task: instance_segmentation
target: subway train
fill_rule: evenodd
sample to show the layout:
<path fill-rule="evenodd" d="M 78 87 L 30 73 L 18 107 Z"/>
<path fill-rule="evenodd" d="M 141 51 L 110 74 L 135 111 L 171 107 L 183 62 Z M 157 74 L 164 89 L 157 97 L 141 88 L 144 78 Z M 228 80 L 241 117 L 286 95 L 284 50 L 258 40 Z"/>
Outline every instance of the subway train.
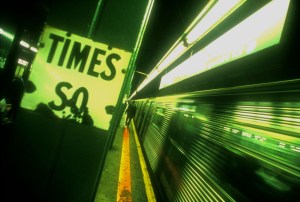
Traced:
<path fill-rule="evenodd" d="M 138 89 L 130 98 L 137 104 L 137 112 L 134 119 L 134 124 L 150 171 L 152 180 L 161 201 L 300 201 L 300 90 L 299 57 L 296 53 L 299 48 L 295 19 L 296 9 L 295 5 L 291 3 L 279 44 L 264 47 L 254 53 L 248 54 L 244 57 L 233 58 L 235 53 L 225 56 L 215 56 L 217 61 L 211 66 L 218 67 L 185 76 L 184 72 L 205 64 L 201 52 L 209 52 L 208 48 L 215 46 L 213 54 L 219 50 L 228 48 L 217 43 L 223 36 L 228 40 L 229 30 L 226 34 L 219 32 L 218 36 L 212 35 L 198 43 L 198 53 L 190 52 L 182 56 L 158 76 L 142 88 Z M 198 54 L 202 60 L 193 60 L 193 56 Z M 253 27 L 249 34 L 257 31 Z M 284 1 L 272 1 L 270 4 Z M 259 46 L 257 39 L 254 46 Z M 254 23 L 265 20 L 261 18 Z"/>
<path fill-rule="evenodd" d="M 269 91 L 260 90 L 266 86 L 256 86 L 242 89 L 230 89 L 202 94 L 202 92 L 155 98 L 136 100 L 138 110 L 135 119 L 135 126 L 154 178 L 155 184 L 164 201 L 298 201 L 300 196 L 300 118 L 300 99 L 292 89 L 284 94 L 278 86 Z M 285 84 L 292 87 L 295 83 Z"/>

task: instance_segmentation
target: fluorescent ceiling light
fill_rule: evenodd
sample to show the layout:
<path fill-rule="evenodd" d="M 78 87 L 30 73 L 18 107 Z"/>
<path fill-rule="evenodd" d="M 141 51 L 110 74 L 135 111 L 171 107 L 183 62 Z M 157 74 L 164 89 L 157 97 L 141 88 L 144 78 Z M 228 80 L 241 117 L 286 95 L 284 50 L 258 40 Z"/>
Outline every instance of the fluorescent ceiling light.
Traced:
<path fill-rule="evenodd" d="M 274 45 L 279 43 L 280 41 L 282 31 L 290 0 L 273 0 L 249 17 L 207 46 L 162 77 L 160 85 L 160 89 L 178 82 L 190 77 L 201 73 L 208 70 L 237 59 Z"/>
<path fill-rule="evenodd" d="M 174 62 L 174 60 L 184 53 L 187 48 L 184 44 L 185 43 L 181 42 L 169 53 L 168 53 L 167 57 L 163 59 L 161 63 L 157 66 L 157 68 L 159 71 L 163 71 L 165 69 L 173 62 Z"/>
<path fill-rule="evenodd" d="M 28 61 L 22 59 L 18 59 L 18 64 L 20 64 L 26 66 L 28 65 Z"/>
<path fill-rule="evenodd" d="M 195 42 L 200 40 L 202 38 L 209 32 L 218 25 L 241 5 L 247 0 L 221 0 L 223 1 L 218 1 L 200 21 L 193 27 L 191 31 L 189 31 L 186 37 L 187 44 L 191 44 Z"/>
<path fill-rule="evenodd" d="M 30 46 L 28 43 L 22 40 L 20 41 L 20 45 L 22 45 L 24 47 L 29 48 Z"/>
<path fill-rule="evenodd" d="M 176 41 L 175 43 L 165 55 L 159 62 L 154 69 L 150 72 L 149 77 L 146 78 L 139 87 L 138 90 L 139 91 L 143 88 L 153 79 L 161 72 L 165 69 L 190 48 L 189 44 L 192 44 L 198 41 L 202 38 L 227 17 L 247 0 L 233 0 L 219 1 L 211 0 L 201 11 L 195 19 L 191 24 L 186 30 L 181 38 Z"/>
<path fill-rule="evenodd" d="M 1 28 L 0 29 L 0 35 L 2 35 L 9 39 L 11 42 L 13 40 L 14 36 L 11 34 L 5 31 Z"/>
<path fill-rule="evenodd" d="M 149 74 L 142 84 L 137 88 L 137 91 L 139 91 L 143 88 L 152 80 L 159 74 L 159 72 L 156 68 L 155 70 L 150 73 L 152 74 Z"/>
<path fill-rule="evenodd" d="M 30 50 L 36 53 L 37 52 L 38 52 L 37 48 L 33 47 L 30 47 Z"/>
<path fill-rule="evenodd" d="M 160 72 L 167 68 L 167 67 L 185 52 L 190 48 L 189 46 L 194 43 L 198 41 L 202 38 L 231 14 L 247 0 L 237 0 L 217 1 L 211 0 L 205 7 L 198 15 L 195 19 L 183 34 L 184 38 L 180 38 L 171 48 L 158 64 L 157 68 Z"/>
<path fill-rule="evenodd" d="M 207 12 L 208 10 L 212 8 L 216 1 L 214 0 L 212 0 L 208 2 L 208 3 L 205 7 L 205 8 L 201 10 L 201 11 L 186 30 L 183 34 L 183 37 L 180 37 L 175 43 L 163 57 L 156 66 L 155 68 L 157 68 L 160 72 L 164 70 L 165 69 L 179 57 L 190 48 L 186 42 L 186 35 L 193 30 L 195 26 L 199 21 Z"/>

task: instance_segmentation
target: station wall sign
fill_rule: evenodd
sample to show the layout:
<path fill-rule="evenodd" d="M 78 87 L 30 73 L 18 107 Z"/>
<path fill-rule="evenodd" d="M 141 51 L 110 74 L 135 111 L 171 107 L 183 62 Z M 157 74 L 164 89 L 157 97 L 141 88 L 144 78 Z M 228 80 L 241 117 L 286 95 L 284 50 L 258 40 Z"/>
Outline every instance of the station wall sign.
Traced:
<path fill-rule="evenodd" d="M 130 58 L 132 53 L 105 44 L 93 41 L 90 39 L 73 34 L 47 25 L 40 39 L 39 49 L 33 62 L 27 86 L 32 86 L 32 90 L 27 91 L 24 95 L 21 104 L 22 108 L 38 111 L 58 118 L 65 119 L 76 122 L 80 124 L 90 125 L 101 129 L 108 130 L 113 111 L 118 99 Z"/>

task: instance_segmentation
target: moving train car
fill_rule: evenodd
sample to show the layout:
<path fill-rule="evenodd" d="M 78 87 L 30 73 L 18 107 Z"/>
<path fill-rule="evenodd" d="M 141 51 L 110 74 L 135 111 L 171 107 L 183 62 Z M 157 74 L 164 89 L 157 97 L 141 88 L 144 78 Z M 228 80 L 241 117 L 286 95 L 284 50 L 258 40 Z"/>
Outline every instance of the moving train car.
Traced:
<path fill-rule="evenodd" d="M 298 32 L 294 28 L 296 24 L 295 16 L 296 8 L 295 1 L 265 1 L 245 14 L 249 7 L 245 6 L 243 12 L 237 10 L 235 18 L 224 20 L 225 24 L 221 24 L 215 27 L 229 28 L 223 32 L 216 28 L 196 43 L 193 47 L 169 64 L 168 68 L 163 69 L 158 66 L 153 71 L 161 70 L 154 79 L 145 81 L 131 97 L 137 104 L 137 113 L 134 119 L 135 126 L 145 155 L 148 160 L 149 167 L 152 172 L 152 178 L 162 201 L 299 201 L 300 197 L 300 90 L 299 58 L 294 51 L 299 49 L 299 40 L 296 36 Z M 280 21 L 281 25 L 269 29 L 268 35 L 263 35 L 263 39 L 248 40 L 246 46 L 238 39 L 254 34 L 256 38 L 259 34 L 259 28 L 267 28 L 263 21 L 267 19 L 274 19 L 280 15 L 285 16 Z M 277 29 L 279 34 L 275 41 L 267 38 L 276 35 Z M 249 26 L 252 22 L 256 25 L 262 23 L 260 27 Z M 219 53 L 228 48 L 227 55 Z M 230 48 L 236 45 L 239 49 L 235 51 Z M 237 23 L 237 16 L 242 16 Z M 239 40 L 238 46 L 234 43 Z M 277 6 L 277 10 L 271 10 Z M 189 32 L 183 35 L 188 36 Z M 274 16 L 270 15 L 275 12 Z"/>
<path fill-rule="evenodd" d="M 136 127 L 151 169 L 160 192 L 167 201 L 259 201 L 263 199 L 267 201 L 298 201 L 300 190 L 300 138 L 299 134 L 300 128 L 300 101 L 296 94 L 295 89 L 291 88 L 288 92 L 283 92 L 276 86 L 271 90 L 265 91 L 261 89 L 265 86 L 255 86 L 243 89 L 232 89 L 207 93 L 199 93 L 183 95 L 176 97 L 163 97 L 137 100 L 138 110 L 135 119 Z M 290 83 L 291 87 L 294 83 Z"/>

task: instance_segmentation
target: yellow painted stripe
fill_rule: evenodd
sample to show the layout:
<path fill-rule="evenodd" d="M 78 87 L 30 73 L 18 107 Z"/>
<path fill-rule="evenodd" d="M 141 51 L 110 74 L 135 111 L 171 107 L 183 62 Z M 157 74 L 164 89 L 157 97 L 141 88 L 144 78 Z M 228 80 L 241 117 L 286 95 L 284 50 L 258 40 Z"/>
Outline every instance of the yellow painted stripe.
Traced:
<path fill-rule="evenodd" d="M 148 201 L 149 202 L 156 202 L 156 199 L 151 182 L 147 167 L 145 161 L 141 148 L 137 135 L 136 129 L 133 121 L 132 120 L 132 125 L 134 133 L 135 139 L 136 144 L 140 163 L 143 176 L 143 178 L 145 186 L 146 193 Z"/>
<path fill-rule="evenodd" d="M 132 201 L 131 194 L 131 184 L 130 165 L 130 158 L 129 139 L 129 132 L 127 127 L 125 127 L 124 130 L 123 135 L 122 150 L 120 167 L 119 176 L 118 188 L 117 197 L 117 202 L 130 202 Z"/>

